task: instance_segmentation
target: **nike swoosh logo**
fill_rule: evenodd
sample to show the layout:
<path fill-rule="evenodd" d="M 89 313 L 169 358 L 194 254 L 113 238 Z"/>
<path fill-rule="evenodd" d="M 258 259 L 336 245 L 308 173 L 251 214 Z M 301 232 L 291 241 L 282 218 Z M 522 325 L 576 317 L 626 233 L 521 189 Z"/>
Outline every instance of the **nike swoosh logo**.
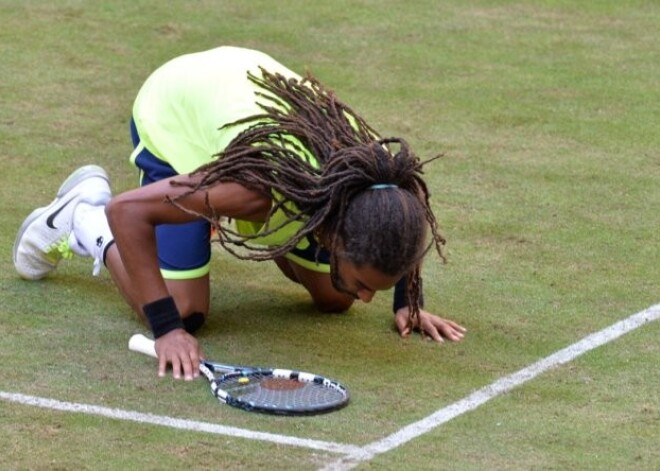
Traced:
<path fill-rule="evenodd" d="M 72 197 L 59 208 L 56 211 L 49 215 L 46 221 L 47 226 L 52 229 L 57 229 L 57 228 L 54 224 L 54 220 L 57 215 L 70 203 L 76 197 Z"/>

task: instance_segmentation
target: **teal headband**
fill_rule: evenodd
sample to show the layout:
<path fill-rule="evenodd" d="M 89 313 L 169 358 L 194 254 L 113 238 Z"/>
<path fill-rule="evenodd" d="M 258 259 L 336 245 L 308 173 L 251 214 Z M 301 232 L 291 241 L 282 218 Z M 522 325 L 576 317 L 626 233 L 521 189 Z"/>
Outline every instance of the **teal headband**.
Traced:
<path fill-rule="evenodd" d="M 394 188 L 398 188 L 398 186 L 394 184 L 374 184 L 370 186 L 366 189 L 373 190 L 387 189 Z"/>

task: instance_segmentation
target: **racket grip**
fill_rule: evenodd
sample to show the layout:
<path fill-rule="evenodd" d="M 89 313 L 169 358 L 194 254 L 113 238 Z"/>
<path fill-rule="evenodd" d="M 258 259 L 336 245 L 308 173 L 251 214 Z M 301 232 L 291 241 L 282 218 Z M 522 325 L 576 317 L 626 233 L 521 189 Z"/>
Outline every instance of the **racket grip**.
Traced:
<path fill-rule="evenodd" d="M 155 342 L 142 334 L 134 334 L 129 340 L 128 346 L 129 350 L 147 355 L 157 359 L 157 354 L 155 348 Z"/>

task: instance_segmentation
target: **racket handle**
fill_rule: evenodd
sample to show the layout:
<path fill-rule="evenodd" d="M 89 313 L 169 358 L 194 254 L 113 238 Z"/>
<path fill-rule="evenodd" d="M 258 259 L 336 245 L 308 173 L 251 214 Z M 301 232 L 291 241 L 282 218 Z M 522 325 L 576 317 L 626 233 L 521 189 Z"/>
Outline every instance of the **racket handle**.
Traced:
<path fill-rule="evenodd" d="M 155 342 L 142 334 L 134 334 L 130 339 L 128 345 L 129 350 L 147 355 L 157 359 L 157 354 L 155 348 Z"/>

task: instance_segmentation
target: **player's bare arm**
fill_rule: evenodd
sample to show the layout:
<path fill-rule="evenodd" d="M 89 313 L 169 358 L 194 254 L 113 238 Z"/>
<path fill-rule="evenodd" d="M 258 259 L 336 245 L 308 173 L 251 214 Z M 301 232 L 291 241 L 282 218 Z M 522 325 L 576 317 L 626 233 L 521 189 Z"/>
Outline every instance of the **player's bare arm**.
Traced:
<path fill-rule="evenodd" d="M 180 183 L 191 182 L 195 177 L 184 175 L 160 181 L 122 194 L 112 199 L 106 207 L 106 212 L 118 249 L 127 272 L 131 274 L 132 280 L 140 296 L 136 301 L 143 304 L 162 298 L 168 295 L 158 264 L 154 231 L 155 226 L 159 224 L 172 224 L 188 222 L 200 218 L 186 211 L 210 216 L 212 212 L 217 216 L 224 216 L 255 221 L 263 221 L 272 201 L 262 194 L 235 183 L 220 183 L 205 191 L 198 191 L 187 194 L 190 190 L 189 186 L 172 185 L 170 181 L 175 180 Z M 178 208 L 168 200 L 178 198 Z"/>
<path fill-rule="evenodd" d="M 169 294 L 158 264 L 154 226 L 165 223 L 172 224 L 189 222 L 200 217 L 190 213 L 232 217 L 256 221 L 264 220 L 271 203 L 265 195 L 234 183 L 220 183 L 206 190 L 189 193 L 190 187 L 180 183 L 195 183 L 194 177 L 183 175 L 151 184 L 123 194 L 113 199 L 107 206 L 106 211 L 124 267 L 130 275 L 133 292 L 137 297 L 136 304 L 142 306 L 167 298 Z M 198 375 L 197 366 L 203 354 L 196 339 L 178 327 L 157 338 L 156 349 L 159 355 L 159 375 L 164 377 L 167 364 L 171 364 L 173 376 L 178 379 L 182 373 L 185 379 L 190 380 Z M 174 179 L 180 185 L 171 185 Z M 171 203 L 176 198 L 178 206 Z"/>

